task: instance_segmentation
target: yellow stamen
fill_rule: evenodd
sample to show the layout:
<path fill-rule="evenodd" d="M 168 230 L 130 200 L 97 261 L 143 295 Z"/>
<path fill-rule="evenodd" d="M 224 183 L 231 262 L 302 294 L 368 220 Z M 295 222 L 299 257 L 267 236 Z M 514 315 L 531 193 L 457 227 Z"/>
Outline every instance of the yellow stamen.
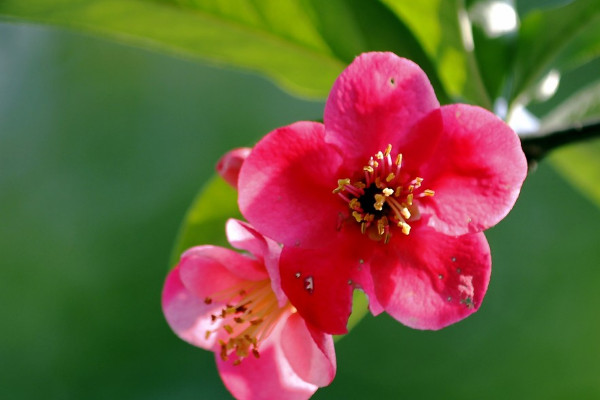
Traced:
<path fill-rule="evenodd" d="M 411 215 L 409 210 L 407 210 L 409 209 L 405 207 L 400 210 L 401 215 L 406 219 L 410 219 Z"/>
<path fill-rule="evenodd" d="M 427 189 L 423 191 L 423 194 L 426 196 L 430 197 L 434 196 L 435 192 L 434 191 L 430 189 Z"/>
<path fill-rule="evenodd" d="M 353 211 L 352 215 L 356 220 L 359 223 L 363 221 L 363 215 L 356 211 Z"/>
<path fill-rule="evenodd" d="M 394 193 L 393 189 L 389 188 L 384 188 L 382 192 L 383 192 L 384 196 L 388 197 L 392 195 Z"/>
<path fill-rule="evenodd" d="M 406 200 L 407 205 L 410 206 L 413 204 L 413 197 L 414 197 L 412 193 L 411 193 L 407 195 Z"/>
<path fill-rule="evenodd" d="M 392 145 L 390 144 L 388 144 L 385 150 L 384 155 L 386 156 L 390 155 L 392 149 Z"/>
<path fill-rule="evenodd" d="M 395 166 L 396 164 L 399 168 L 401 166 L 402 160 L 402 154 L 400 154 L 402 153 L 398 154 L 395 161 Z"/>
<path fill-rule="evenodd" d="M 394 173 L 390 173 L 386 178 L 387 183 L 388 182 L 392 181 L 395 177 L 395 174 Z"/>
<path fill-rule="evenodd" d="M 378 233 L 381 237 L 385 232 L 385 229 L 388 225 L 388 221 L 387 217 L 383 216 L 377 221 L 377 225 Z"/>
<path fill-rule="evenodd" d="M 358 199 L 356 198 L 354 198 L 350 201 L 349 206 L 350 208 L 354 210 L 357 210 L 361 208 L 361 205 Z"/>
<path fill-rule="evenodd" d="M 333 191 L 334 194 L 339 193 L 344 190 L 346 185 L 350 185 L 351 182 L 349 178 L 344 178 L 346 179 L 338 179 L 338 187 L 335 189 Z"/>
<path fill-rule="evenodd" d="M 398 227 L 400 227 L 404 235 L 408 235 L 410 232 L 411 227 L 405 222 L 401 221 L 399 222 L 398 223 Z"/>
<path fill-rule="evenodd" d="M 374 196 L 376 201 L 374 204 L 375 211 L 376 210 L 381 211 L 385 202 L 385 196 L 381 194 L 375 194 L 375 196 Z"/>

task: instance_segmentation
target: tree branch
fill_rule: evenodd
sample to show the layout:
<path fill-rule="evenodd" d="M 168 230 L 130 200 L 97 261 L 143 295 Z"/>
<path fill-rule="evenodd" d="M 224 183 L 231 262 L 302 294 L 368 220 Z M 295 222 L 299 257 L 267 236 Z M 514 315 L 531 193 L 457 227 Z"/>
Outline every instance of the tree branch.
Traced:
<path fill-rule="evenodd" d="M 530 168 L 536 164 L 542 159 L 551 151 L 561 146 L 582 141 L 588 139 L 600 137 L 600 120 L 596 120 L 589 123 L 550 132 L 541 132 L 533 136 L 526 136 L 521 138 L 522 147 L 528 161 Z"/>

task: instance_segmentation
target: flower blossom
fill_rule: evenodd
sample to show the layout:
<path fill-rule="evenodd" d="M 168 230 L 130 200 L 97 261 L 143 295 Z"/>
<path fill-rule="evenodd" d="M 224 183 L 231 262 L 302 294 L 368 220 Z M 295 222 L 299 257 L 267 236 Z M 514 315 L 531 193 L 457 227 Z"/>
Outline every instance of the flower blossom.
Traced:
<path fill-rule="evenodd" d="M 194 345 L 214 352 L 219 373 L 227 389 L 238 399 L 308 399 L 319 387 L 328 385 L 335 375 L 336 363 L 332 337 L 315 329 L 301 318 L 280 289 L 278 261 L 281 249 L 276 243 L 262 236 L 246 223 L 229 219 L 226 228 L 228 239 L 232 245 L 253 255 L 243 254 L 224 248 L 207 245 L 191 248 L 183 254 L 179 263 L 168 275 L 163 289 L 162 304 L 164 314 L 170 326 L 179 337 Z"/>
<path fill-rule="evenodd" d="M 302 316 L 323 331 L 335 334 L 345 333 L 354 289 L 361 289 L 368 295 L 370 311 L 376 315 L 384 311 L 406 325 L 418 329 L 439 329 L 464 318 L 479 309 L 487 288 L 491 271 L 491 258 L 488 243 L 482 231 L 498 223 L 513 207 L 526 175 L 527 165 L 517 135 L 503 121 L 483 108 L 462 104 L 441 106 L 425 73 L 414 63 L 390 53 L 365 53 L 356 58 L 337 79 L 326 102 L 323 123 L 299 122 L 274 130 L 258 142 L 241 166 L 238 183 L 240 209 L 245 218 L 261 233 L 284 245 L 280 261 L 282 289 Z"/>

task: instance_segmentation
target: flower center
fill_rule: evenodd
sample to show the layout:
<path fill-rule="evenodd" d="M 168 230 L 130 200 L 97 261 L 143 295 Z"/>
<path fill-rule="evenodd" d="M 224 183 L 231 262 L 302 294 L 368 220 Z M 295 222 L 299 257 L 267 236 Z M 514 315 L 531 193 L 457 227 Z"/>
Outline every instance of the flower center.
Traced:
<path fill-rule="evenodd" d="M 338 179 L 338 187 L 333 190 L 348 206 L 350 214 L 359 225 L 362 233 L 367 235 L 374 240 L 383 240 L 387 244 L 396 228 L 405 235 L 409 235 L 411 227 L 409 222 L 417 220 L 420 216 L 417 205 L 414 201 L 415 198 L 434 196 L 434 191 L 429 189 L 422 190 L 422 177 L 409 178 L 402 170 L 402 154 L 391 157 L 392 145 L 388 144 L 384 152 L 380 151 L 369 159 L 368 163 L 363 168 L 363 177 L 355 181 L 348 178 Z"/>
<path fill-rule="evenodd" d="M 207 304 L 211 304 L 215 301 L 225 304 L 219 313 L 210 315 L 213 322 L 221 320 L 220 326 L 214 330 L 207 330 L 205 334 L 206 338 L 222 329 L 228 339 L 220 339 L 220 356 L 223 361 L 227 361 L 234 352 L 237 357 L 233 365 L 239 365 L 243 359 L 251 353 L 256 358 L 260 358 L 259 347 L 260 343 L 269 335 L 279 319 L 287 311 L 292 310 L 290 303 L 280 309 L 275 295 L 271 287 L 269 278 L 261 281 L 251 282 L 245 281 L 241 284 L 223 291 L 214 294 L 203 301 Z"/>

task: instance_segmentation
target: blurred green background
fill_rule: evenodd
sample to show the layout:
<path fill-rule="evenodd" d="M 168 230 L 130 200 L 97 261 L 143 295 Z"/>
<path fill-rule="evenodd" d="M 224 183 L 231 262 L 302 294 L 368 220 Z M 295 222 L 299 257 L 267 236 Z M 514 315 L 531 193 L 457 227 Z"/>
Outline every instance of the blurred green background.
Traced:
<path fill-rule="evenodd" d="M 324 103 L 294 99 L 265 79 L 237 71 L 218 69 L 52 28 L 4 23 L 0 25 L 0 268 L 0 399 L 209 399 L 230 398 L 215 370 L 213 355 L 181 342 L 169 329 L 160 311 L 160 294 L 177 228 L 199 187 L 213 174 L 214 164 L 231 147 L 249 145 L 271 129 L 301 119 L 320 119 Z M 600 283 L 599 210 L 553 171 L 550 164 L 544 161 L 528 179 L 515 209 L 501 224 L 488 232 L 494 263 L 489 291 L 480 311 L 463 322 L 436 333 L 411 330 L 385 316 L 365 318 L 352 333 L 337 344 L 338 374 L 332 385 L 317 392 L 315 399 L 382 398 L 455 399 L 600 399 Z"/>

